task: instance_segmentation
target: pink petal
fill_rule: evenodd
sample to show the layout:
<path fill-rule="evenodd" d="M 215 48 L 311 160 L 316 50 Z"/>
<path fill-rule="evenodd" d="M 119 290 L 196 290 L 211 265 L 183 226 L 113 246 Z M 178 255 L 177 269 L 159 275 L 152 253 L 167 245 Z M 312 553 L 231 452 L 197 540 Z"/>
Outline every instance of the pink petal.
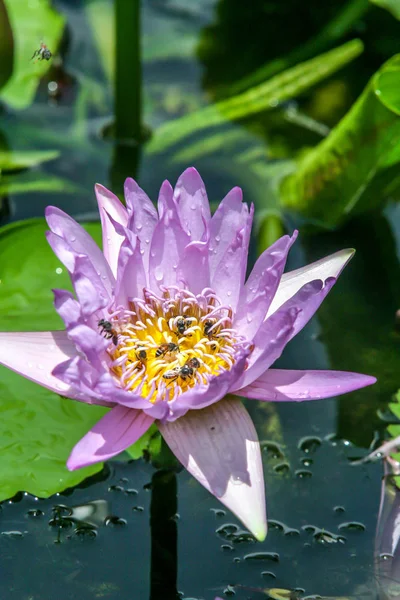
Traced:
<path fill-rule="evenodd" d="M 210 222 L 210 255 L 209 259 L 210 265 L 210 274 L 212 279 L 218 266 L 226 251 L 235 239 L 237 232 L 245 228 L 248 217 L 248 209 L 247 205 L 242 203 L 243 192 L 239 187 L 235 187 L 226 195 L 219 205 Z"/>
<path fill-rule="evenodd" d="M 158 425 L 164 438 L 176 456 L 192 475 L 236 515 L 258 540 L 262 541 L 266 537 L 267 529 L 263 472 L 260 448 L 256 431 L 250 417 L 241 402 L 232 397 L 199 411 L 192 411 L 176 421 Z"/>
<path fill-rule="evenodd" d="M 152 202 L 145 193 L 132 178 L 127 178 L 124 187 L 124 191 L 129 217 L 129 227 L 133 233 L 137 236 L 140 242 L 143 253 L 143 262 L 146 273 L 148 272 L 150 246 L 153 235 L 158 219 L 157 211 Z"/>
<path fill-rule="evenodd" d="M 289 370 L 269 369 L 250 384 L 238 391 L 238 395 L 263 401 L 301 401 L 335 397 L 376 383 L 376 377 L 350 372 L 335 371 Z"/>
<path fill-rule="evenodd" d="M 211 280 L 211 286 L 221 300 L 222 304 L 230 305 L 235 312 L 243 287 L 247 264 L 248 252 L 248 248 L 254 211 L 254 207 L 251 206 L 250 214 L 248 214 L 244 223 L 235 233 L 232 239 L 215 270 Z"/>
<path fill-rule="evenodd" d="M 80 394 L 69 385 L 63 382 L 51 374 L 54 368 L 60 363 L 77 355 L 75 345 L 69 339 L 65 331 L 56 331 L 54 332 L 0 332 L 0 363 L 32 381 L 58 394 L 72 398 L 79 398 Z"/>
<path fill-rule="evenodd" d="M 266 316 L 269 307 L 277 291 L 283 271 L 285 267 L 287 256 L 290 249 L 297 237 L 297 231 L 295 231 L 292 237 L 286 235 L 277 240 L 273 245 L 263 252 L 256 262 L 252 271 L 242 290 L 238 306 L 235 317 L 234 326 L 243 335 L 248 339 L 252 339 Z"/>
<path fill-rule="evenodd" d="M 177 285 L 177 269 L 185 248 L 190 241 L 189 237 L 183 229 L 175 205 L 168 200 L 168 204 L 162 204 L 161 215 L 154 232 L 151 244 L 149 267 L 150 288 L 155 291 L 161 286 Z"/>
<path fill-rule="evenodd" d="M 193 294 L 200 294 L 206 288 L 210 287 L 209 258 L 209 250 L 207 242 L 192 242 L 185 247 L 177 271 L 177 280 L 190 290 Z"/>
<path fill-rule="evenodd" d="M 184 171 L 177 181 L 174 192 L 174 197 L 177 203 L 180 217 L 183 226 L 185 230 L 189 234 L 192 241 L 201 241 L 211 218 L 210 208 L 204 184 L 202 179 L 197 171 L 193 166 Z"/>
<path fill-rule="evenodd" d="M 283 274 L 276 294 L 268 310 L 267 317 L 271 315 L 298 291 L 303 286 L 311 281 L 319 279 L 323 281 L 331 277 L 337 278 L 343 269 L 355 253 L 354 249 L 344 249 L 299 269 Z"/>
<path fill-rule="evenodd" d="M 93 239 L 75 220 L 61 210 L 52 206 L 47 206 L 45 213 L 46 219 L 52 232 L 64 239 L 74 253 L 87 256 L 94 269 L 101 277 L 104 286 L 108 293 L 111 294 L 115 280 L 109 265 L 102 252 Z"/>
<path fill-rule="evenodd" d="M 115 277 L 117 274 L 117 270 L 119 250 L 124 238 L 118 234 L 107 216 L 109 215 L 117 222 L 126 228 L 128 221 L 128 215 L 126 209 L 116 195 L 100 184 L 95 184 L 95 191 L 98 203 L 102 229 L 102 237 L 103 253 Z"/>
<path fill-rule="evenodd" d="M 117 405 L 106 414 L 74 447 L 67 462 L 67 466 L 70 471 L 99 462 L 104 461 L 120 453 L 138 440 L 148 429 L 154 420 L 140 411 Z"/>

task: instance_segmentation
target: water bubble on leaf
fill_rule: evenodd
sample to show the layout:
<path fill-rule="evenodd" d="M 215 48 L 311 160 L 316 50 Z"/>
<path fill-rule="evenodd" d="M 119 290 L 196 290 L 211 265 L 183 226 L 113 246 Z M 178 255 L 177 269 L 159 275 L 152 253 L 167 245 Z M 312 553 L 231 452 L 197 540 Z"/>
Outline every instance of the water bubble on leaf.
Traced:
<path fill-rule="evenodd" d="M 290 537 L 296 537 L 300 535 L 300 531 L 298 529 L 292 528 L 286 528 L 284 535 Z"/>
<path fill-rule="evenodd" d="M 233 551 L 234 549 L 234 547 L 228 544 L 222 544 L 221 546 L 221 550 L 225 552 L 228 551 Z"/>
<path fill-rule="evenodd" d="M 112 485 L 108 487 L 108 491 L 113 492 L 121 492 L 125 491 L 123 487 L 119 485 Z"/>
<path fill-rule="evenodd" d="M 140 506 L 134 506 L 133 508 L 132 506 L 132 511 L 137 512 L 142 512 L 144 511 L 144 507 Z"/>
<path fill-rule="evenodd" d="M 127 521 L 124 519 L 117 516 L 115 516 L 111 515 L 106 518 L 104 522 L 105 526 L 113 526 L 122 527 L 127 525 Z"/>
<path fill-rule="evenodd" d="M 345 512 L 345 508 L 343 506 L 339 505 L 337 507 L 336 505 L 333 509 L 335 513 L 343 513 Z"/>
<path fill-rule="evenodd" d="M 94 528 L 85 526 L 77 526 L 73 532 L 73 536 L 78 539 L 83 541 L 86 540 L 92 540 L 96 538 L 97 536 L 97 532 Z"/>
<path fill-rule="evenodd" d="M 24 534 L 20 531 L 16 530 L 13 530 L 9 531 L 5 531 L 1 532 L 1 535 L 4 537 L 11 539 L 16 539 L 23 538 L 24 536 Z"/>
<path fill-rule="evenodd" d="M 211 508 L 210 511 L 214 513 L 214 515 L 218 518 L 220 518 L 226 515 L 226 511 L 225 511 L 222 509 L 217 509 Z"/>
<path fill-rule="evenodd" d="M 239 557 L 235 557 L 233 560 L 234 563 L 239 563 L 241 562 L 241 558 Z"/>
<path fill-rule="evenodd" d="M 262 451 L 268 455 L 268 458 L 280 459 L 284 459 L 285 457 L 284 451 L 280 445 L 274 442 L 267 441 L 265 442 L 261 442 L 261 445 Z"/>
<path fill-rule="evenodd" d="M 300 470 L 296 470 L 295 475 L 298 479 L 308 479 L 312 477 L 312 472 L 308 470 L 302 469 L 298 469 Z"/>
<path fill-rule="evenodd" d="M 256 552 L 254 553 L 250 553 L 244 556 L 244 560 L 249 561 L 271 561 L 277 563 L 279 562 L 280 558 L 278 553 L 274 552 Z"/>
<path fill-rule="evenodd" d="M 230 523 L 226 523 L 217 528 L 215 532 L 219 535 L 227 539 L 231 539 L 231 536 L 235 534 L 239 531 L 239 526 L 235 524 Z"/>
<path fill-rule="evenodd" d="M 321 446 L 322 442 L 320 438 L 315 436 L 306 436 L 302 438 L 301 438 L 298 444 L 298 448 L 305 453 L 308 454 L 314 453 Z"/>
<path fill-rule="evenodd" d="M 339 531 L 355 531 L 362 532 L 366 530 L 366 526 L 363 523 L 355 521 L 351 521 L 353 522 L 345 522 L 339 525 L 338 527 Z"/>
<path fill-rule="evenodd" d="M 312 459 L 307 457 L 308 458 L 303 458 L 302 457 L 301 462 L 305 467 L 309 467 L 313 464 L 313 460 Z"/>
<path fill-rule="evenodd" d="M 26 514 L 27 514 L 28 517 L 39 517 L 44 516 L 44 512 L 42 510 L 36 509 L 29 509 Z"/>
<path fill-rule="evenodd" d="M 282 475 L 288 474 L 290 470 L 290 466 L 289 463 L 285 462 L 283 462 L 274 466 L 273 470 L 277 473 L 278 473 Z"/>
<path fill-rule="evenodd" d="M 285 529 L 285 525 L 279 521 L 270 519 L 272 520 L 268 520 L 268 526 L 270 530 L 275 529 L 275 530 L 284 531 Z"/>
<path fill-rule="evenodd" d="M 137 490 L 133 488 L 128 488 L 126 489 L 125 490 L 125 494 L 130 495 L 136 495 L 138 494 L 138 490 Z"/>
<path fill-rule="evenodd" d="M 273 572 L 269 571 L 263 571 L 262 570 L 261 575 L 264 579 L 276 579 L 276 575 Z"/>

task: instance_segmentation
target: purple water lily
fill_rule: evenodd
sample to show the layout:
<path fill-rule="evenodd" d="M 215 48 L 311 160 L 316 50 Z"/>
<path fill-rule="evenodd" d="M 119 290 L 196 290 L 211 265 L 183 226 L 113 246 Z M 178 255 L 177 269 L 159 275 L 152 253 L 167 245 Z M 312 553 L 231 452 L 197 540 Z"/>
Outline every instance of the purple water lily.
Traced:
<path fill-rule="evenodd" d="M 210 492 L 233 511 L 259 540 L 264 539 L 267 530 L 261 453 L 255 428 L 245 408 L 234 395 L 264 401 L 303 401 L 335 396 L 375 383 L 374 377 L 349 372 L 276 370 L 270 368 L 291 339 L 304 327 L 322 302 L 354 251 L 345 249 L 296 271 L 283 274 L 286 257 L 297 236 L 283 236 L 260 256 L 246 282 L 245 277 L 253 209 L 242 203 L 242 191 L 234 187 L 224 198 L 212 217 L 203 180 L 194 168 L 187 169 L 180 177 L 174 190 L 166 180 L 160 190 L 157 211 L 143 190 L 130 178 L 125 183 L 126 209 L 115 195 L 100 185 L 95 185 L 103 232 L 103 253 L 80 225 L 58 208 L 47 207 L 48 242 L 70 273 L 75 293 L 54 289 L 55 307 L 65 324 L 65 332 L 1 333 L 0 362 L 28 378 L 63 396 L 112 408 L 73 449 L 67 464 L 71 470 L 113 457 L 134 443 L 154 422 L 178 459 Z"/>

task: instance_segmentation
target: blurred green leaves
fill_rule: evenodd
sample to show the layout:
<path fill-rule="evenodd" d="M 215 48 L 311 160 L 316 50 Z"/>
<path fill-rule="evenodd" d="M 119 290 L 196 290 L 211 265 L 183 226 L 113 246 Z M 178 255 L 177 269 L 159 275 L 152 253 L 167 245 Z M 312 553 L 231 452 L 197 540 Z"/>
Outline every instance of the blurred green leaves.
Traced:
<path fill-rule="evenodd" d="M 0 65 L 0 89 L 3 87 L 10 77 L 12 73 L 14 46 L 12 32 L 6 9 L 4 2 L 4 0 L 0 0 L 0 58 L 1 56 Z"/>
<path fill-rule="evenodd" d="M 88 476 L 101 470 L 102 463 L 72 472 L 67 471 L 65 462 L 73 446 L 107 411 L 103 407 L 91 406 L 63 398 L 25 379 L 4 367 L 0 367 L 0 470 L 2 474 L 0 485 L 0 501 L 12 496 L 21 489 L 38 496 L 48 496 L 79 483 Z M 47 226 L 43 219 L 36 219 L 6 226 L 0 230 L 0 331 L 62 329 L 63 325 L 53 307 L 51 288 L 71 288 L 67 273 L 49 247 L 44 236 Z M 85 227 L 97 241 L 100 237 L 100 225 L 96 222 Z M 131 456 L 141 456 L 143 446 L 148 442 L 140 441 L 130 449 Z"/>
<path fill-rule="evenodd" d="M 400 1 L 398 0 L 370 0 L 370 2 L 376 5 L 389 11 L 395 18 L 400 20 Z"/>
<path fill-rule="evenodd" d="M 228 121 L 244 119 L 256 114 L 273 109 L 279 104 L 297 96 L 333 73 L 358 56 L 364 50 L 361 40 L 352 41 L 310 60 L 300 64 L 283 72 L 269 80 L 236 96 L 227 99 L 161 125 L 155 132 L 147 147 L 148 153 L 155 153 L 164 151 L 181 142 L 187 137 L 198 133 L 203 130 L 222 125 Z"/>
<path fill-rule="evenodd" d="M 400 185 L 398 167 L 400 160 L 400 147 L 398 143 L 400 132 L 400 55 L 396 55 L 384 64 L 380 70 L 374 75 L 358 100 L 330 134 L 321 143 L 301 157 L 296 171 L 283 180 L 280 191 L 282 203 L 284 207 L 300 213 L 308 219 L 325 227 L 336 227 L 351 215 L 379 208 L 390 195 L 395 195 Z"/>
<path fill-rule="evenodd" d="M 51 64 L 46 60 L 34 62 L 31 58 L 35 50 L 39 49 L 42 39 L 54 55 L 60 42 L 64 26 L 64 18 L 52 8 L 50 0 L 35 0 L 35 2 L 27 2 L 23 0 L 3 0 L 11 27 L 14 44 L 13 71 L 7 83 L 0 92 L 0 98 L 15 109 L 24 109 L 31 104 L 40 79 L 49 68 Z M 0 41 L 7 32 L 7 22 L 1 18 L 1 3 L 0 5 Z"/>

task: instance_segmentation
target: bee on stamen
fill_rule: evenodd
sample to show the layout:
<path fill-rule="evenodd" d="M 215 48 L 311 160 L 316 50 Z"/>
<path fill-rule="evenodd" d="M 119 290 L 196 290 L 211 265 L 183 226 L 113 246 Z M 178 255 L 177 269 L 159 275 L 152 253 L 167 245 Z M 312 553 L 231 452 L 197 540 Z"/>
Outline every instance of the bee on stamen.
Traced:
<path fill-rule="evenodd" d="M 214 325 L 217 322 L 213 319 L 207 319 L 204 323 L 204 333 L 210 340 L 211 338 L 215 332 L 215 329 L 211 331 L 211 329 Z"/>
<path fill-rule="evenodd" d="M 172 342 L 168 343 L 164 343 L 159 346 L 156 351 L 155 354 L 156 357 L 162 357 L 166 355 L 167 354 L 171 354 L 175 353 L 179 351 L 179 346 L 176 344 Z"/>
<path fill-rule="evenodd" d="M 105 339 L 112 339 L 113 344 L 116 346 L 118 345 L 118 333 L 115 331 L 111 322 L 104 319 L 100 319 L 98 322 L 98 326 L 101 330 L 101 334 L 104 334 Z"/>
<path fill-rule="evenodd" d="M 180 336 L 184 335 L 187 329 L 190 328 L 192 319 L 193 318 L 189 318 L 179 317 L 178 318 L 174 320 L 173 331 L 175 335 Z M 190 334 L 187 336 L 190 337 Z"/>
<path fill-rule="evenodd" d="M 136 352 L 136 356 L 137 360 L 143 364 L 147 359 L 147 353 L 145 349 L 141 348 L 139 348 Z"/>
<path fill-rule="evenodd" d="M 201 366 L 200 361 L 195 357 L 187 360 L 185 364 L 181 367 L 176 367 L 173 369 L 164 373 L 163 378 L 170 380 L 170 384 L 174 381 L 179 377 L 185 381 L 185 380 L 194 376 L 195 370 Z"/>

